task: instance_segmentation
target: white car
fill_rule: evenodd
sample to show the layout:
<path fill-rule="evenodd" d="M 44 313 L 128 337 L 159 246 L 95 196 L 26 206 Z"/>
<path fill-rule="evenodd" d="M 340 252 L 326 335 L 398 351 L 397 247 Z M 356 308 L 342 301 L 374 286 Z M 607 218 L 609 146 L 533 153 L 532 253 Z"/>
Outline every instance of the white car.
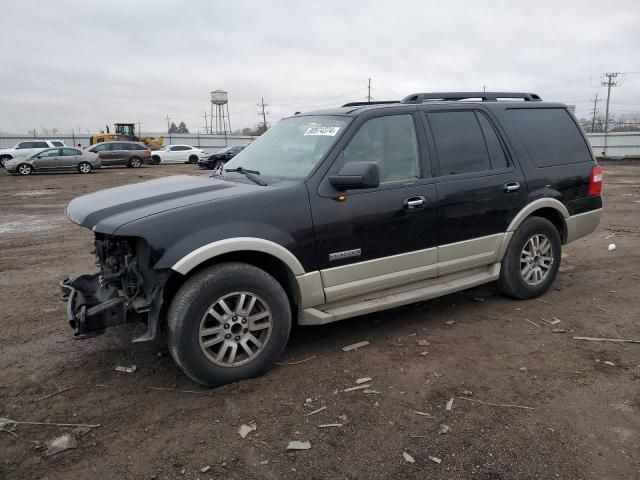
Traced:
<path fill-rule="evenodd" d="M 189 145 L 169 145 L 159 150 L 152 151 L 151 159 L 153 164 L 168 163 L 197 163 L 200 158 L 206 155 L 206 151 Z"/>
<path fill-rule="evenodd" d="M 64 147 L 65 145 L 63 141 L 55 140 L 39 140 L 32 140 L 20 142 L 12 148 L 4 149 L 0 149 L 0 164 L 3 168 L 5 166 L 5 162 L 11 159 L 19 157 L 27 157 L 45 150 L 46 149 L 58 147 Z"/>

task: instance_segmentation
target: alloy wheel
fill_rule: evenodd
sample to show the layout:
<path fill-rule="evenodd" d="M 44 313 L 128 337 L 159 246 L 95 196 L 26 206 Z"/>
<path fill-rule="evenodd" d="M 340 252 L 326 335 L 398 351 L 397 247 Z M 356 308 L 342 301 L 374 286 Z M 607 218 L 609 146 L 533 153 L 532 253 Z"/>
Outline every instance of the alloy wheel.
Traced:
<path fill-rule="evenodd" d="M 235 367 L 248 363 L 257 357 L 264 349 L 271 335 L 273 324 L 271 311 L 267 303 L 256 294 L 248 292 L 234 292 L 223 296 L 213 303 L 202 318 L 198 335 L 200 347 L 208 359 L 215 364 L 224 367 Z"/>
<path fill-rule="evenodd" d="M 543 282 L 549 274 L 554 261 L 554 254 L 551 242 L 544 234 L 535 234 L 526 242 L 521 253 L 520 259 L 521 275 L 524 281 L 531 286 L 536 286 Z"/>

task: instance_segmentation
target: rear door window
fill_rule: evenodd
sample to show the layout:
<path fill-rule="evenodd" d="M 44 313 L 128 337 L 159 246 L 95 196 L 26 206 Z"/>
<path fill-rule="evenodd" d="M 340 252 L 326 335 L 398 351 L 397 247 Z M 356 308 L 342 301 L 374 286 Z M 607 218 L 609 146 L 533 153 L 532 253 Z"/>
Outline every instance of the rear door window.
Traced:
<path fill-rule="evenodd" d="M 427 116 L 435 141 L 441 176 L 488 170 L 491 170 L 491 163 L 483 133 L 474 111 L 449 111 L 429 112 Z"/>
<path fill-rule="evenodd" d="M 75 149 L 69 148 L 63 148 L 62 151 L 62 155 L 65 156 L 72 156 L 81 155 L 81 152 Z"/>
<path fill-rule="evenodd" d="M 49 148 L 49 146 L 47 142 L 43 141 L 35 141 L 37 142 L 33 142 L 33 147 L 31 148 Z"/>
<path fill-rule="evenodd" d="M 539 168 L 583 162 L 592 162 L 591 152 L 570 114 L 563 108 L 520 108 L 507 110 L 508 115 L 520 138 L 531 160 Z"/>
<path fill-rule="evenodd" d="M 489 153 L 492 169 L 507 168 L 508 164 L 503 148 L 496 132 L 493 126 L 486 116 L 480 112 L 476 112 L 477 118 L 480 124 L 485 140 L 487 149 Z"/>

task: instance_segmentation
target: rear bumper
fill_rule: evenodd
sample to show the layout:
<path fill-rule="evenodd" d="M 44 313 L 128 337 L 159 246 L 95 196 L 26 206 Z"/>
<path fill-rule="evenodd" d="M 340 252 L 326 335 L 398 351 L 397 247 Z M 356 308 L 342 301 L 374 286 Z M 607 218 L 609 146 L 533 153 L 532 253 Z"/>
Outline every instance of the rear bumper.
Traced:
<path fill-rule="evenodd" d="M 127 319 L 126 310 L 126 299 L 119 295 L 115 288 L 104 288 L 100 284 L 98 273 L 90 275 L 82 275 L 73 279 L 67 278 L 59 283 L 63 294 L 62 299 L 67 303 L 67 320 L 74 332 L 74 338 L 84 338 L 102 333 L 106 328 L 125 323 Z"/>
<path fill-rule="evenodd" d="M 572 242 L 593 232 L 599 224 L 602 213 L 602 208 L 597 209 L 571 216 L 566 218 L 567 232 L 567 238 L 566 243 Z"/>

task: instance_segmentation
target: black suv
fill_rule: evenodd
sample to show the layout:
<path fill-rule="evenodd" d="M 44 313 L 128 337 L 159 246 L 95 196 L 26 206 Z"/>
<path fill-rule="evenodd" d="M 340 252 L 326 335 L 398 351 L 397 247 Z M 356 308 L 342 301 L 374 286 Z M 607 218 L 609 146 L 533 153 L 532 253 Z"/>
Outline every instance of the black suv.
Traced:
<path fill-rule="evenodd" d="M 73 200 L 65 210 L 69 219 L 94 231 L 99 272 L 65 280 L 61 285 L 68 303 L 68 320 L 78 336 L 89 336 L 126 321 L 140 320 L 146 324 L 146 333 L 133 341 L 151 340 L 164 329 L 173 358 L 190 378 L 209 387 L 261 374 L 269 369 L 285 348 L 292 323 L 318 325 L 428 299 L 495 281 L 503 293 L 522 300 L 544 294 L 553 282 L 561 262 L 561 246 L 593 231 L 600 221 L 602 172 L 577 121 L 563 104 L 542 102 L 534 93 L 415 93 L 396 103 L 351 105 L 284 118 L 212 176 L 174 176 L 97 192 Z"/>
<path fill-rule="evenodd" d="M 197 161 L 198 166 L 203 169 L 217 170 L 243 150 L 247 146 L 230 146 L 232 147 L 227 147 L 212 154 L 205 158 L 202 158 Z"/>
<path fill-rule="evenodd" d="M 97 153 L 100 160 L 103 166 L 121 165 L 133 168 L 138 168 L 145 164 L 151 164 L 151 150 L 144 144 L 140 142 L 124 141 L 110 141 L 96 144 L 85 149 L 90 152 Z"/>

